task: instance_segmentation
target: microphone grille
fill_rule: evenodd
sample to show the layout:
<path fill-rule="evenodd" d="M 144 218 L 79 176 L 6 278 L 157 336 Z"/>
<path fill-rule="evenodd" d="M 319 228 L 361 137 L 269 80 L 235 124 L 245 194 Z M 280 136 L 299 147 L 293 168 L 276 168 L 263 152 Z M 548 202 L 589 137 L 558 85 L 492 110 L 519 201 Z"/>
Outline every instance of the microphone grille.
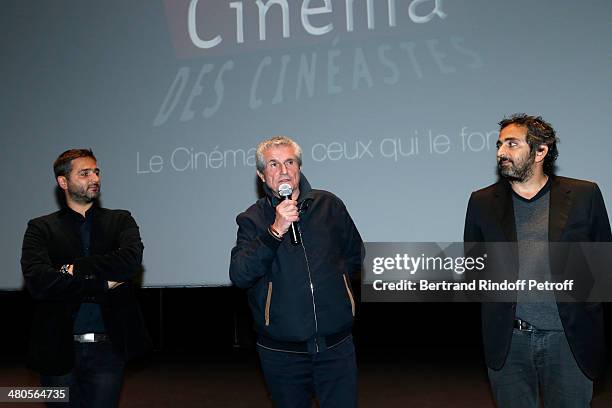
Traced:
<path fill-rule="evenodd" d="M 292 193 L 292 188 L 289 184 L 285 183 L 284 183 L 279 186 L 279 191 L 278 191 L 280 196 L 288 196 L 290 197 Z"/>

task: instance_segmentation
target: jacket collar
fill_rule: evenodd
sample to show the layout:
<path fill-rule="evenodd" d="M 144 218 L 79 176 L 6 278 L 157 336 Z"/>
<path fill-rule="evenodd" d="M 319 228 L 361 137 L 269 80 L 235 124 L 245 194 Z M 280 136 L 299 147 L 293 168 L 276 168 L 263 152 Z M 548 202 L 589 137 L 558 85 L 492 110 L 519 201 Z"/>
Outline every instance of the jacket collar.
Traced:
<path fill-rule="evenodd" d="M 553 242 L 559 241 L 566 225 L 571 204 L 571 190 L 567 184 L 562 182 L 560 178 L 551 175 L 552 181 L 550 193 L 548 239 Z M 494 207 L 496 215 L 502 227 L 505 236 L 508 241 L 513 242 L 517 241 L 512 195 L 512 191 L 510 183 L 505 180 L 502 180 L 495 185 L 494 194 L 495 198 Z"/>
<path fill-rule="evenodd" d="M 567 223 L 570 208 L 572 203 L 571 194 L 571 189 L 567 183 L 562 183 L 560 178 L 555 177 L 552 183 L 550 195 L 549 224 L 549 241 L 555 242 L 559 241 Z"/>
<path fill-rule="evenodd" d="M 304 173 L 300 173 L 300 181 L 299 186 L 300 194 L 298 198 L 298 204 L 301 204 L 305 202 L 313 199 L 312 189 L 309 182 L 303 174 Z M 275 208 L 279 204 L 281 200 L 275 196 L 271 189 L 264 182 L 263 189 L 266 195 L 267 200 L 270 205 Z"/>
<path fill-rule="evenodd" d="M 506 240 L 512 242 L 518 241 L 517 240 L 512 195 L 511 184 L 505 180 L 502 180 L 495 185 L 494 194 L 495 197 L 494 208 L 496 215 L 502 227 Z"/>

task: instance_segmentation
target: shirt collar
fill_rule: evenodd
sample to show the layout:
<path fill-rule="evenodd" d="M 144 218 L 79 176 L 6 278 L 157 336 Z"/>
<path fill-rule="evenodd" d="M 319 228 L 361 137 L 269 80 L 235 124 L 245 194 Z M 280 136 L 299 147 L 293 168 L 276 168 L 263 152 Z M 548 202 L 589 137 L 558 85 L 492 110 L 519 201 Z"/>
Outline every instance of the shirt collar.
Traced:
<path fill-rule="evenodd" d="M 95 214 L 98 210 L 97 202 L 94 203 L 86 212 L 84 217 L 79 213 L 73 210 L 73 209 L 66 205 L 61 209 L 60 217 L 67 217 L 73 221 L 82 222 L 91 220 Z"/>

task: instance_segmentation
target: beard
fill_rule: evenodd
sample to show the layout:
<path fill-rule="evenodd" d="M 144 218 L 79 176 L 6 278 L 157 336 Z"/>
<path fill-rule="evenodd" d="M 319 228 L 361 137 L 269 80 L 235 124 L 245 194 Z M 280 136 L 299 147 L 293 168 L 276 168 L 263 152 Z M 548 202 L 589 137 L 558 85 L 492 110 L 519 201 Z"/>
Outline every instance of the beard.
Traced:
<path fill-rule="evenodd" d="M 98 197 L 100 193 L 100 185 L 97 183 L 86 185 L 86 186 L 68 183 L 68 193 L 73 201 L 81 203 L 86 204 L 90 203 Z M 96 187 L 95 189 L 91 189 L 92 187 Z"/>
<path fill-rule="evenodd" d="M 535 154 L 530 153 L 526 158 L 518 158 L 513 160 L 506 156 L 502 157 L 498 159 L 498 172 L 499 176 L 513 182 L 524 182 L 530 179 L 533 175 L 533 169 L 535 161 Z M 502 164 L 507 163 L 509 164 Z"/>

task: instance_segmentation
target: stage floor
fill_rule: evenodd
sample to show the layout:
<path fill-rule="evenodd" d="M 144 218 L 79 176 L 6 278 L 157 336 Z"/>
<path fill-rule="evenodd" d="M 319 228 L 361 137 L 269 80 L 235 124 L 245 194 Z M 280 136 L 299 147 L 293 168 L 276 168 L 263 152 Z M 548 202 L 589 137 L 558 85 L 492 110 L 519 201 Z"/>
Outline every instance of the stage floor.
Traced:
<path fill-rule="evenodd" d="M 447 407 L 494 408 L 489 390 L 482 356 L 478 350 L 464 349 L 453 351 L 399 349 L 376 352 L 358 352 L 360 406 L 380 408 L 393 407 Z M 186 408 L 191 407 L 271 408 L 271 404 L 267 396 L 263 379 L 259 371 L 256 355 L 252 349 L 220 353 L 214 356 L 198 356 L 154 354 L 147 360 L 131 366 L 127 371 L 120 404 L 121 408 L 154 407 Z M 0 386 L 21 386 L 38 384 L 36 374 L 26 369 L 20 361 L 6 362 L 0 363 Z M 596 384 L 593 408 L 612 407 L 612 381 L 609 376 Z M 31 404 L 19 403 L 15 407 L 43 407 L 43 404 Z M 607 371 L 612 374 L 612 367 Z"/>

